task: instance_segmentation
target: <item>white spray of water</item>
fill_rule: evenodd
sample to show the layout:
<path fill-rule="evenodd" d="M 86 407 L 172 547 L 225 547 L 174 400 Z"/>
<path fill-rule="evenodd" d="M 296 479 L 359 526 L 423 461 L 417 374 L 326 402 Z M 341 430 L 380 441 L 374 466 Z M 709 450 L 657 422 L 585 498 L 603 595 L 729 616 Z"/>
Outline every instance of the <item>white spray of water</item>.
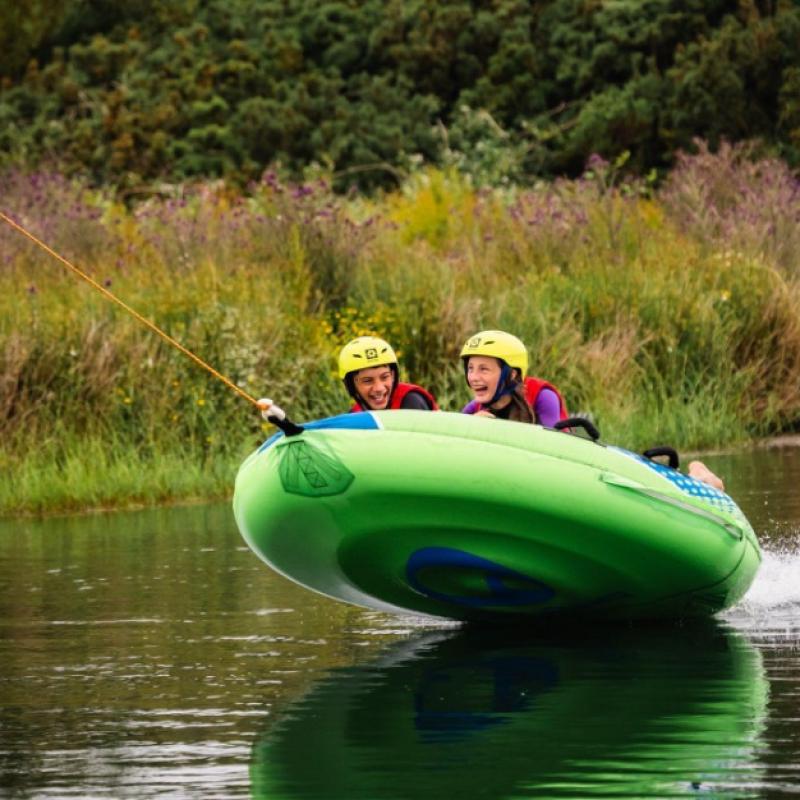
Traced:
<path fill-rule="evenodd" d="M 755 581 L 745 598 L 746 602 L 757 607 L 771 608 L 780 606 L 795 605 L 800 611 L 800 551 L 773 551 L 765 550 L 761 567 Z"/>
<path fill-rule="evenodd" d="M 744 628 L 754 632 L 789 634 L 800 630 L 800 549 L 776 549 L 763 550 L 763 561 L 753 584 L 741 602 L 721 616 L 738 628 Z"/>

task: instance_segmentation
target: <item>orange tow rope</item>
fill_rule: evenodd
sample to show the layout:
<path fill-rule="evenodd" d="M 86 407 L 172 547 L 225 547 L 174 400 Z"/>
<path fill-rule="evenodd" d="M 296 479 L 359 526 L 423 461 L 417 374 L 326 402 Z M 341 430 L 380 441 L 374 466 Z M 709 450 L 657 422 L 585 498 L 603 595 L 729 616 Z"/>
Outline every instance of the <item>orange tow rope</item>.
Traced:
<path fill-rule="evenodd" d="M 144 317 L 77 267 L 56 252 L 0 210 L 0 217 L 13 228 L 36 244 L 105 296 L 120 306 L 149 328 L 220 380 L 239 395 L 260 409 L 264 407 L 260 402 L 174 339 L 152 322 Z"/>

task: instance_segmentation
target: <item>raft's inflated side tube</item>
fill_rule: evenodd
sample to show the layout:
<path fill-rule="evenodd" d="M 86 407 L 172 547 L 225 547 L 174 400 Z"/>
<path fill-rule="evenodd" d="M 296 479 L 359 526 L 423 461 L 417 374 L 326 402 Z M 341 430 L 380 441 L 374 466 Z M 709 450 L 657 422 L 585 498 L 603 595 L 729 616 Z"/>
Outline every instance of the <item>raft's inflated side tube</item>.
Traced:
<path fill-rule="evenodd" d="M 301 436 L 274 436 L 242 464 L 235 486 L 234 510 L 241 532 L 251 548 L 274 569 L 306 587 L 335 598 L 379 610 L 415 612 L 457 619 L 563 614 L 588 618 L 651 618 L 708 615 L 735 603 L 751 585 L 760 561 L 759 544 L 747 519 L 729 496 L 675 470 L 628 451 L 542 427 L 458 414 L 395 411 L 348 414 L 305 424 Z"/>

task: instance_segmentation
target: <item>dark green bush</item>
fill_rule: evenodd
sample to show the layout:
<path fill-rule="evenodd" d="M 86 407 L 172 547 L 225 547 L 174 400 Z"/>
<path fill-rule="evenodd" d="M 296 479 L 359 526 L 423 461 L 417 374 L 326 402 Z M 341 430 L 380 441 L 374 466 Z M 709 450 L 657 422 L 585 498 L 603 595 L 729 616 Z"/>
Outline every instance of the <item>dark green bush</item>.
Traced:
<path fill-rule="evenodd" d="M 487 114 L 506 135 L 507 152 L 486 165 L 463 149 L 457 168 L 476 171 L 479 182 L 579 173 L 593 151 L 611 160 L 628 151 L 627 169 L 642 172 L 669 167 L 677 150 L 689 147 L 698 134 L 711 143 L 758 138 L 793 164 L 800 162 L 797 87 L 800 82 L 800 10 L 795 3 L 734 0 L 587 3 L 582 0 L 445 0 L 436 4 L 418 0 L 318 0 L 171 0 L 57 0 L 24 4 L 0 0 L 0 160 L 30 166 L 57 158 L 64 170 L 132 190 L 155 181 L 224 176 L 242 185 L 276 162 L 297 179 L 314 163 L 331 172 L 336 188 L 394 186 L 409 165 L 421 159 L 442 164 L 451 156 L 442 129 L 463 135 L 462 107 Z"/>

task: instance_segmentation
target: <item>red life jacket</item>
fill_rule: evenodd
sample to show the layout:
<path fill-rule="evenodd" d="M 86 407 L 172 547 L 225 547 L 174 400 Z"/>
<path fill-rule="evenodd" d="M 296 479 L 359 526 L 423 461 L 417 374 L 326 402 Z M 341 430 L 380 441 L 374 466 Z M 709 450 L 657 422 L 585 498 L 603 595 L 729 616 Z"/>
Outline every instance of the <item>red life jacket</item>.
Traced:
<path fill-rule="evenodd" d="M 526 400 L 534 410 L 536 400 L 539 394 L 543 389 L 547 389 L 555 393 L 559 401 L 559 420 L 567 419 L 568 415 L 564 399 L 554 385 L 544 380 L 533 377 L 526 377 L 523 381 Z M 478 403 L 475 408 L 471 413 L 475 413 L 485 407 Z"/>
<path fill-rule="evenodd" d="M 408 383 L 399 382 L 394 389 L 390 403 L 387 408 L 393 410 L 400 409 L 403 399 L 411 392 L 416 392 L 423 396 L 430 405 L 432 410 L 440 410 L 433 395 L 425 389 L 417 385 Z M 359 403 L 354 403 L 349 411 L 354 412 L 359 412 L 367 410 Z"/>
<path fill-rule="evenodd" d="M 542 389 L 548 389 L 554 392 L 558 398 L 559 402 L 559 420 L 563 420 L 568 418 L 568 414 L 565 402 L 560 393 L 554 385 L 544 380 L 533 377 L 526 377 L 524 380 L 525 396 L 531 408 L 535 408 L 535 403 L 538 396 Z"/>

